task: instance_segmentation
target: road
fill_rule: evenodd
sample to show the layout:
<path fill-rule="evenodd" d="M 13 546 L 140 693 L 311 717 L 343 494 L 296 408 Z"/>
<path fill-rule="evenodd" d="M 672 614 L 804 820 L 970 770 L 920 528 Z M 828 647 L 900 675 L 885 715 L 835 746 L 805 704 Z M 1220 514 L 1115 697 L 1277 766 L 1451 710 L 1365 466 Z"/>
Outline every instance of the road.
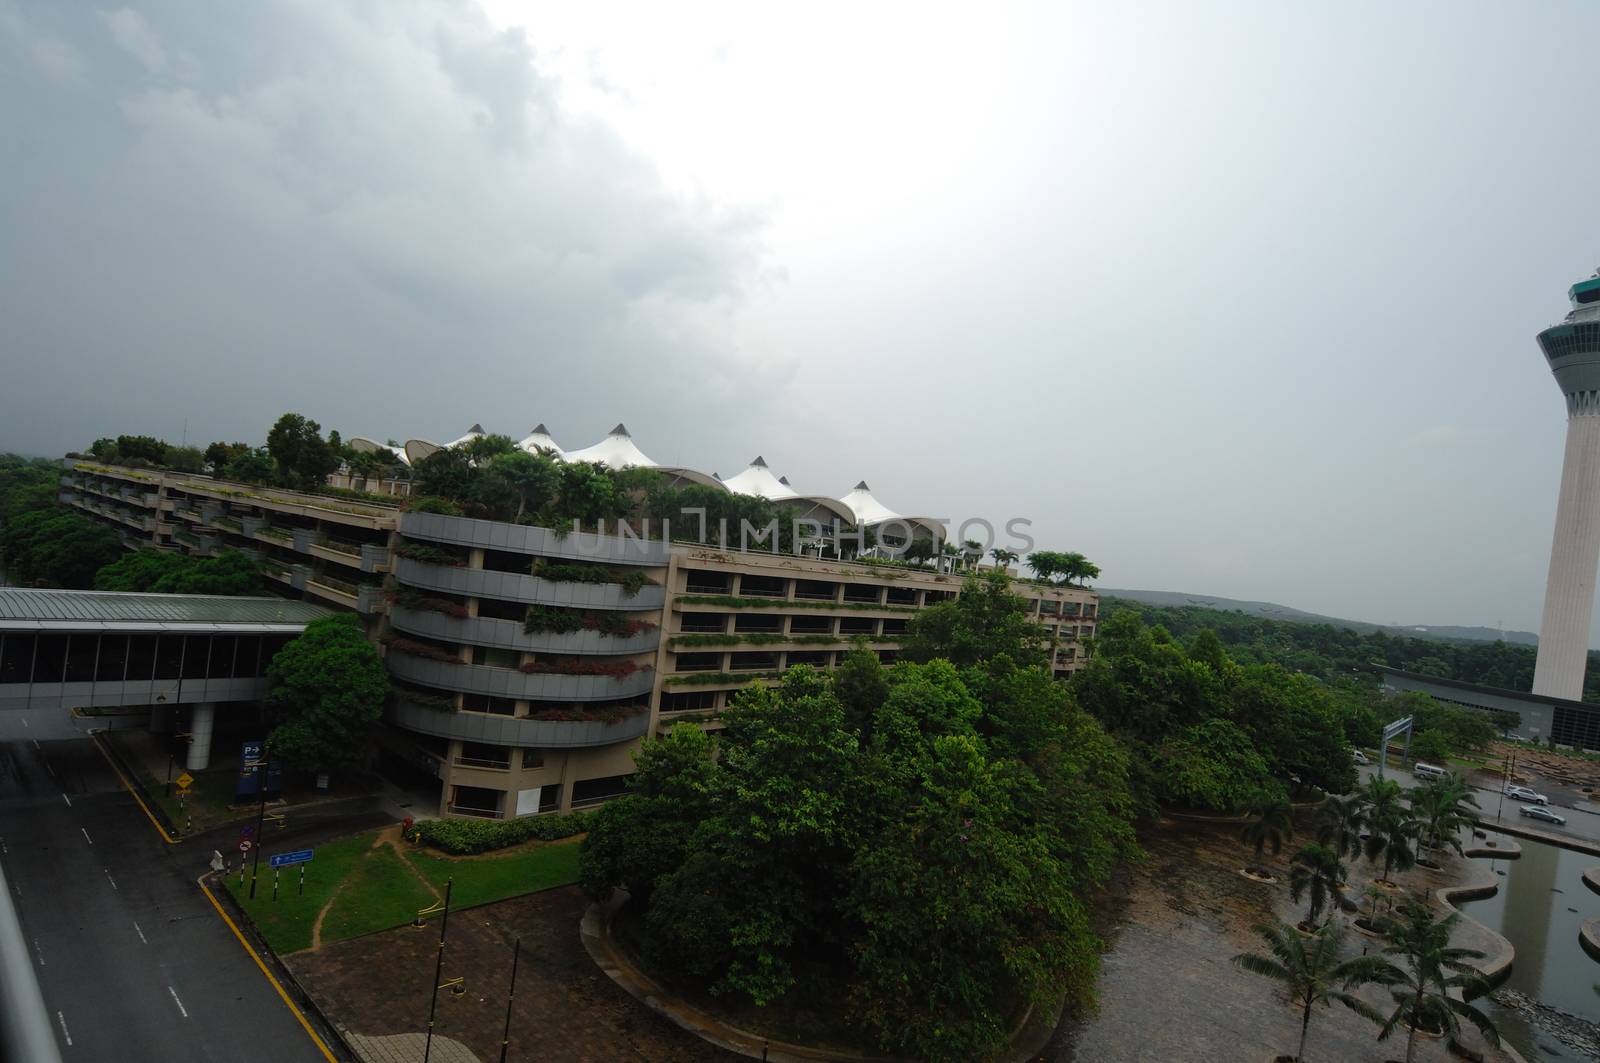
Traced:
<path fill-rule="evenodd" d="M 0 712 L 0 855 L 64 1060 L 213 1060 L 308 1063 L 326 1058 L 197 885 L 196 879 L 206 868 L 209 849 L 165 845 L 93 743 L 64 712 Z"/>
<path fill-rule="evenodd" d="M 1492 828 L 1499 820 L 1513 826 L 1529 828 L 1555 835 L 1564 836 L 1600 843 L 1600 816 L 1588 802 L 1564 803 L 1564 796 L 1554 789 L 1541 787 L 1536 780 L 1532 788 L 1548 793 L 1551 799 L 1550 809 L 1567 818 L 1565 826 L 1522 816 L 1519 811 L 1524 802 L 1508 796 L 1502 802 L 1499 787 L 1483 785 L 1479 778 L 1469 777 L 1468 781 L 1475 787 L 1480 810 L 1479 818 L 1481 825 Z M 1397 767 L 1398 756 L 1392 756 L 1384 777 L 1397 781 L 1405 788 L 1415 787 L 1417 780 L 1410 772 Z M 1378 772 L 1376 764 L 1358 768 L 1363 783 Z"/>

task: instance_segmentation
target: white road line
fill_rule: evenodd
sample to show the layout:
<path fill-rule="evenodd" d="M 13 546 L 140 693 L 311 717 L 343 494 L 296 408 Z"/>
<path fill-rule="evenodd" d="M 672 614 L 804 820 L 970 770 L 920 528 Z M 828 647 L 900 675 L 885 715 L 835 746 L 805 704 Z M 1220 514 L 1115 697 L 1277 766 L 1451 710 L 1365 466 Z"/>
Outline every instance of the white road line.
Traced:
<path fill-rule="evenodd" d="M 62 795 L 63 799 L 70 808 L 71 804 L 70 798 L 67 794 L 63 793 Z"/>
<path fill-rule="evenodd" d="M 85 827 L 80 827 L 80 830 L 88 843 L 92 846 L 94 844 Z"/>
<path fill-rule="evenodd" d="M 118 889 L 114 879 L 108 869 L 103 869 L 114 891 Z"/>
<path fill-rule="evenodd" d="M 48 760 L 45 760 L 47 771 L 52 777 L 56 777 L 53 767 Z"/>
<path fill-rule="evenodd" d="M 42 751 L 40 747 L 37 739 L 32 739 L 31 741 L 36 751 Z"/>
<path fill-rule="evenodd" d="M 22 722 L 25 727 L 29 726 L 29 722 L 25 715 L 21 718 Z"/>
<path fill-rule="evenodd" d="M 8 849 L 6 846 L 3 838 L 0 838 L 0 854 L 8 854 Z"/>
<path fill-rule="evenodd" d="M 58 1010 L 58 1018 L 66 1044 L 70 1047 L 73 1043 L 62 1012 Z"/>
<path fill-rule="evenodd" d="M 181 1001 L 173 988 L 169 985 L 167 988 L 183 1017 L 187 1019 L 189 1016 Z"/>
<path fill-rule="evenodd" d="M 42 953 L 42 950 L 36 937 L 33 942 L 40 967 L 46 966 Z"/>
<path fill-rule="evenodd" d="M 148 941 L 142 930 L 135 919 L 134 924 L 137 933 L 141 940 L 141 942 L 147 945 Z"/>

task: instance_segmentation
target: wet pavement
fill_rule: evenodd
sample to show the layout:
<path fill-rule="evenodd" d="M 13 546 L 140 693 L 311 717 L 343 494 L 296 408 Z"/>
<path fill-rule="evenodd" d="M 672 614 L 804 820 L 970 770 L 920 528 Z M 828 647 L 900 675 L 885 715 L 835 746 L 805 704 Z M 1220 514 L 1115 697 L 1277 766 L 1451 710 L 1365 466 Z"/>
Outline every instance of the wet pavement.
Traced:
<path fill-rule="evenodd" d="M 1247 854 L 1230 827 L 1164 824 L 1146 838 L 1147 859 L 1130 871 L 1123 906 L 1110 936 L 1099 982 L 1099 1012 L 1076 1026 L 1063 1026 L 1041 1057 L 1054 1063 L 1094 1063 L 1120 1061 L 1271 1061 L 1277 1053 L 1293 1053 L 1298 1040 L 1300 1013 L 1280 997 L 1273 982 L 1237 969 L 1230 957 L 1265 947 L 1250 927 L 1274 917 L 1292 920 L 1304 916 L 1304 905 L 1291 905 L 1286 885 L 1288 854 L 1304 840 L 1299 838 L 1270 864 L 1280 872 L 1278 885 L 1259 884 L 1237 874 Z M 1404 1057 L 1403 1035 L 1379 1045 L 1376 1026 L 1341 1006 L 1314 1013 L 1306 1053 L 1311 1060 L 1380 1060 Z M 1433 899 L 1441 886 L 1490 879 L 1487 869 L 1451 855 L 1438 873 L 1419 868 L 1393 877 L 1407 889 Z M 1500 953 L 1504 940 L 1465 919 L 1454 943 Z M 1441 1041 L 1419 1039 L 1415 1059 L 1439 1063 L 1452 1058 Z M 1353 956 L 1380 948 L 1379 942 L 1350 929 L 1345 944 Z M 1351 864 L 1351 897 L 1358 898 L 1371 873 L 1364 861 Z M 1493 1061 L 1510 1058 L 1484 1045 L 1474 1030 L 1466 1042 Z M 1382 1010 L 1389 1001 L 1387 993 L 1370 987 L 1360 995 Z"/>

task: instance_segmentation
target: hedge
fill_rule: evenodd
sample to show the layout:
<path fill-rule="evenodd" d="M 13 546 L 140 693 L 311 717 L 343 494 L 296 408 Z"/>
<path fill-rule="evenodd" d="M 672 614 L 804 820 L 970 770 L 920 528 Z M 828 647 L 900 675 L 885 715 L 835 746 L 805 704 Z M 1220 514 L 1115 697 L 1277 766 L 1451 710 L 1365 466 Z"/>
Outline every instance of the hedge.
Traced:
<path fill-rule="evenodd" d="M 453 855 L 470 855 L 506 848 L 531 839 L 551 841 L 569 837 L 589 830 L 592 813 L 577 812 L 565 815 L 538 815 L 509 820 L 439 819 L 420 821 L 414 825 L 409 835 L 410 840 L 419 841 Z"/>

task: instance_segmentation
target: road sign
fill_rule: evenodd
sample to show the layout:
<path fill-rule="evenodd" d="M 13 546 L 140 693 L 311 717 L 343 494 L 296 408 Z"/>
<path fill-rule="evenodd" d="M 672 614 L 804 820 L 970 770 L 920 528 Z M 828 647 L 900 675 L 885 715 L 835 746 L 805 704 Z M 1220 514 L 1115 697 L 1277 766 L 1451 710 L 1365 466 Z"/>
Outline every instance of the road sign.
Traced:
<path fill-rule="evenodd" d="M 174 781 L 179 790 L 187 791 L 196 779 L 186 771 Z"/>
<path fill-rule="evenodd" d="M 306 849 L 297 851 L 272 855 L 269 859 L 272 867 L 277 868 L 308 862 L 312 860 L 314 853 L 314 849 Z"/>
<path fill-rule="evenodd" d="M 256 831 L 254 826 L 249 824 L 241 825 L 240 832 L 240 836 L 241 840 L 254 838 Z"/>
<path fill-rule="evenodd" d="M 241 853 L 248 853 L 253 846 L 253 842 L 248 838 L 241 838 L 238 843 L 238 847 Z"/>

